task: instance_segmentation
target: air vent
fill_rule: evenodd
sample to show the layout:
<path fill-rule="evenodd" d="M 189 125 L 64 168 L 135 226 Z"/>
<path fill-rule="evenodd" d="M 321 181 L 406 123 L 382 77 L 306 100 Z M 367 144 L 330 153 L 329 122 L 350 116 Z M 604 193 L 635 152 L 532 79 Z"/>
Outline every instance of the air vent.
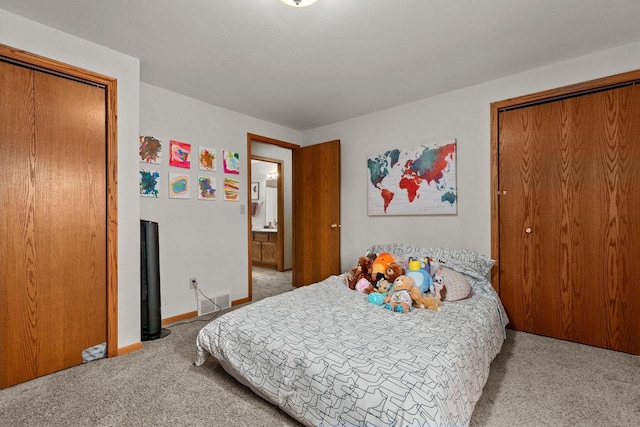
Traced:
<path fill-rule="evenodd" d="M 223 294 L 211 297 L 211 300 L 210 300 L 201 296 L 198 302 L 198 316 L 204 315 L 218 311 L 226 309 L 230 307 L 230 294 Z"/>

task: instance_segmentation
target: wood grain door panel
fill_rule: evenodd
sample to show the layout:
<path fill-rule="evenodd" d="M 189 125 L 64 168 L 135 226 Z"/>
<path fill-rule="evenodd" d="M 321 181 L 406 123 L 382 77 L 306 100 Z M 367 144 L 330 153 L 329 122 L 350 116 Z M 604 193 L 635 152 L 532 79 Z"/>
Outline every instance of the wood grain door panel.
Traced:
<path fill-rule="evenodd" d="M 499 162 L 500 294 L 515 329 L 637 354 L 640 350 L 640 331 L 635 320 L 640 314 L 638 287 L 640 247 L 639 225 L 636 220 L 640 207 L 640 89 L 635 85 L 502 112 L 499 116 Z"/>
<path fill-rule="evenodd" d="M 300 148 L 294 151 L 294 237 L 294 263 L 293 282 L 294 286 L 308 285 L 324 279 L 331 275 L 340 274 L 340 142 L 336 140 Z"/>
<path fill-rule="evenodd" d="M 0 156 L 5 164 L 0 175 L 0 205 L 2 221 L 0 227 L 0 388 L 82 363 L 82 350 L 106 341 L 107 318 L 106 313 L 107 267 L 106 244 L 106 102 L 103 88 L 5 63 L 0 63 L 0 87 L 3 95 L 0 102 Z"/>

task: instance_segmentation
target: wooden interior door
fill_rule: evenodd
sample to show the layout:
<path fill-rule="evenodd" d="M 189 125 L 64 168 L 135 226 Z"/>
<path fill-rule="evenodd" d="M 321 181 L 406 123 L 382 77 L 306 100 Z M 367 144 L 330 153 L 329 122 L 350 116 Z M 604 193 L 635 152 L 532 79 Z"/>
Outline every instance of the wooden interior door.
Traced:
<path fill-rule="evenodd" d="M 99 87 L 0 61 L 0 154 L 3 164 L 0 175 L 0 387 L 4 387 L 82 363 L 82 350 L 107 341 L 106 166 L 106 108 L 105 89 Z"/>
<path fill-rule="evenodd" d="M 515 329 L 640 355 L 640 249 L 640 224 L 637 220 L 640 206 L 640 89 L 637 85 L 603 91 L 506 111 L 499 112 L 499 294 Z"/>
<path fill-rule="evenodd" d="M 293 152 L 294 198 L 294 261 L 293 282 L 294 286 L 302 286 L 317 282 L 340 272 L 340 141 L 337 140 L 299 148 Z"/>

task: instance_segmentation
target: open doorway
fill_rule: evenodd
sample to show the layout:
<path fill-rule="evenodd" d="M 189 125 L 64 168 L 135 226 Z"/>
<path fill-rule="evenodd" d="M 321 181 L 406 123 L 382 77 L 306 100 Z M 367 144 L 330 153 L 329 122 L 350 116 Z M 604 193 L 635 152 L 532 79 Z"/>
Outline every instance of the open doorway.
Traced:
<path fill-rule="evenodd" d="M 293 289 L 292 282 L 293 262 L 293 151 L 300 146 L 252 134 L 248 134 L 248 144 L 247 149 L 249 161 L 248 173 L 251 179 L 248 204 L 249 275 L 248 300 L 254 301 Z"/>

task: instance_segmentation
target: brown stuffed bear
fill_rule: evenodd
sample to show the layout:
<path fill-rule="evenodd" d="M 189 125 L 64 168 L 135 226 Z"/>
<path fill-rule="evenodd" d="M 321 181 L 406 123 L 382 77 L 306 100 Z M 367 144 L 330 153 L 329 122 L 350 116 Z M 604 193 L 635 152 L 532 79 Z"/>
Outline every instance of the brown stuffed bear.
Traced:
<path fill-rule="evenodd" d="M 391 262 L 387 267 L 383 274 L 384 274 L 384 278 L 380 279 L 375 285 L 376 291 L 382 293 L 386 292 L 391 285 L 395 280 L 398 276 L 405 275 L 405 269 L 399 264 L 395 262 Z M 381 288 L 387 289 L 387 290 L 381 290 Z"/>
<path fill-rule="evenodd" d="M 364 256 L 360 256 L 358 260 L 357 266 L 353 268 L 345 278 L 346 282 L 350 289 L 354 290 L 357 282 L 362 278 L 364 278 L 369 281 L 371 280 L 371 270 L 373 262 L 372 259 Z"/>

